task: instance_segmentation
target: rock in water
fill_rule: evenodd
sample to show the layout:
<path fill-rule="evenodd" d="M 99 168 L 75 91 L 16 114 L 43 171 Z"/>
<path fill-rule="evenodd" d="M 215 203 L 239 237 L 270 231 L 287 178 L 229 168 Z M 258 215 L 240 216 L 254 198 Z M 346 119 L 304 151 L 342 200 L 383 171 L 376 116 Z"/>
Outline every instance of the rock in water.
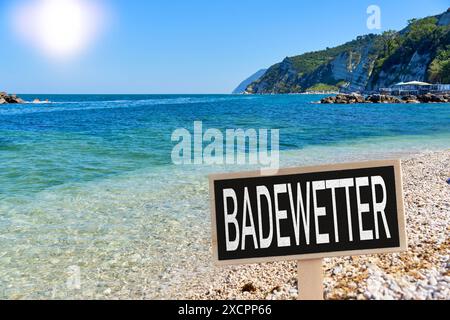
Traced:
<path fill-rule="evenodd" d="M 444 103 L 449 102 L 448 97 L 448 95 L 443 95 L 433 94 L 429 93 L 429 94 L 422 95 L 418 97 L 418 100 L 423 103 Z"/>
<path fill-rule="evenodd" d="M 410 95 L 402 97 L 402 100 L 406 103 L 420 103 L 417 98 L 417 97 L 413 95 Z"/>
<path fill-rule="evenodd" d="M 351 93 L 353 94 L 339 94 L 335 96 L 332 96 L 324 98 L 321 101 L 322 104 L 347 104 L 364 103 L 366 102 L 365 97 L 361 95 L 356 93 Z"/>
<path fill-rule="evenodd" d="M 25 101 L 15 95 L 8 95 L 8 94 L 4 92 L 0 92 L 0 104 L 20 104 L 25 103 Z"/>
<path fill-rule="evenodd" d="M 361 95 L 356 93 L 350 94 L 339 94 L 333 97 L 334 96 L 323 98 L 319 103 L 326 104 L 349 104 L 362 103 L 381 104 L 385 103 L 388 104 L 411 103 L 445 103 L 450 102 L 450 98 L 448 94 L 444 95 L 428 94 L 417 96 L 411 95 L 407 95 L 400 98 L 395 96 L 379 94 L 374 94 L 370 95 L 365 98 Z"/>
<path fill-rule="evenodd" d="M 372 103 L 403 103 L 403 101 L 402 100 L 394 96 L 386 95 L 375 94 L 373 95 L 368 96 L 366 100 Z"/>

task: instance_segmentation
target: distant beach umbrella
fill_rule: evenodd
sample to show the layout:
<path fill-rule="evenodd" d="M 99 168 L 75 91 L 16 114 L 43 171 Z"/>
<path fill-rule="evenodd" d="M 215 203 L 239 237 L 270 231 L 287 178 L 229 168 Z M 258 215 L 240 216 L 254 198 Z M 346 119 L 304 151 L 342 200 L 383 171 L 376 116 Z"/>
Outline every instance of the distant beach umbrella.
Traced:
<path fill-rule="evenodd" d="M 447 182 L 450 186 L 450 178 L 449 179 L 448 177 Z"/>

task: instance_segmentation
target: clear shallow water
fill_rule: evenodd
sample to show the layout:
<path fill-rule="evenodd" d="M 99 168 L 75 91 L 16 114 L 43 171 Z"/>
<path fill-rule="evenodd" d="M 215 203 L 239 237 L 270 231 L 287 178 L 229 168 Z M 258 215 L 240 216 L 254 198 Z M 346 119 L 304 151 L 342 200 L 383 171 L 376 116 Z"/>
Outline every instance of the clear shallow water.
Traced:
<path fill-rule="evenodd" d="M 57 96 L 47 95 L 52 104 L 5 106 L 0 108 L 0 277 L 0 298 L 91 298 L 120 297 L 147 298 L 167 296 L 166 290 L 188 279 L 194 274 L 205 274 L 209 268 L 209 218 L 207 174 L 211 172 L 250 169 L 241 167 L 172 166 L 170 157 L 173 144 L 170 139 L 173 131 L 178 128 L 193 130 L 193 121 L 202 120 L 205 128 L 279 128 L 282 166 L 291 166 L 400 156 L 412 153 L 450 148 L 450 104 L 418 105 L 311 105 L 321 96 L 193 96 L 179 95 L 167 96 L 121 95 Z M 66 284 L 72 265 L 80 269 L 81 289 L 68 288 Z M 30 100 L 36 96 L 23 97 Z"/>

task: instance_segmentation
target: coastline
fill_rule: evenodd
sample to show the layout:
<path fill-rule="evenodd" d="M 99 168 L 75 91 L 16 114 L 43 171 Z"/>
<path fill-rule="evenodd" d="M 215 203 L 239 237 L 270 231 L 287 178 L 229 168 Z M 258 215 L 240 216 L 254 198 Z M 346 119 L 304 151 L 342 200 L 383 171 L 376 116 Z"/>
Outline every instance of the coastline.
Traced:
<path fill-rule="evenodd" d="M 6 237 L 0 257 L 1 296 L 8 299 L 182 299 L 200 296 L 207 299 L 242 297 L 241 289 L 254 275 L 252 270 L 239 271 L 243 284 L 236 283 L 232 273 L 230 280 L 220 276 L 231 273 L 225 269 L 213 269 L 210 251 L 210 219 L 207 174 L 225 171 L 251 171 L 257 168 L 243 166 L 233 167 L 177 166 L 163 162 L 148 163 L 149 159 L 162 159 L 166 153 L 164 139 L 153 139 L 161 129 L 169 131 L 163 124 L 153 125 L 161 110 L 187 110 L 195 113 L 205 103 L 217 105 L 215 111 L 229 122 L 242 121 L 249 123 L 242 115 L 252 115 L 261 127 L 268 121 L 259 118 L 262 109 L 277 115 L 270 122 L 274 126 L 285 126 L 285 146 L 280 155 L 280 167 L 291 167 L 392 158 L 408 158 L 412 154 L 449 149 L 450 134 L 445 121 L 450 110 L 439 105 L 426 107 L 422 105 L 394 108 L 390 105 L 362 108 L 351 106 L 322 107 L 309 104 L 315 97 L 289 96 L 247 98 L 216 96 L 185 97 L 123 96 L 77 97 L 69 96 L 49 97 L 57 102 L 50 107 L 38 105 L 0 108 L 5 130 L 12 119 L 38 119 L 35 127 L 21 120 L 8 136 L 13 141 L 28 141 L 27 147 L 19 149 L 12 142 L 2 153 L 6 168 L 4 174 L 15 174 L 17 166 L 26 171 L 30 164 L 40 164 L 24 188 L 19 176 L 7 179 L 3 187 L 10 192 L 0 204 L 0 209 L 6 219 L 1 226 Z M 265 299 L 273 288 L 286 286 L 296 273 L 295 269 L 279 270 L 271 265 L 264 266 L 258 274 L 272 288 L 257 284 L 257 292 L 246 294 L 245 299 Z M 65 286 L 73 265 L 81 271 L 81 290 L 72 290 Z M 136 119 L 142 119 L 142 114 L 147 114 L 148 129 L 143 131 L 134 125 Z M 41 121 L 58 127 L 60 131 L 42 134 Z M 237 115 L 221 114 L 229 102 L 236 103 Z M 88 131 L 90 135 L 71 132 L 75 125 Z M 330 130 L 330 119 L 338 121 L 337 130 Z M 95 121 L 96 126 L 86 125 L 101 115 L 103 121 Z M 111 129 L 116 129 L 117 118 L 121 129 L 111 136 Z M 142 153 L 141 145 L 152 147 L 148 153 Z M 50 181 L 40 174 L 52 172 Z M 182 122 L 176 124 L 190 128 L 191 123 Z M 295 283 L 285 290 L 295 290 Z M 82 157 L 73 155 L 80 149 Z M 139 112 L 129 112 L 136 107 Z"/>
<path fill-rule="evenodd" d="M 450 229 L 450 186 L 446 181 L 450 176 L 450 150 L 440 152 L 426 153 L 406 157 L 402 162 L 409 248 L 409 252 L 398 254 L 373 256 L 347 257 L 324 259 L 324 268 L 325 274 L 324 289 L 325 299 L 407 299 L 450 299 L 450 264 L 449 260 L 450 240 L 448 236 Z M 190 287 L 181 298 L 179 293 L 173 292 L 174 297 L 184 299 L 241 299 L 248 300 L 297 299 L 297 267 L 295 262 L 282 262 L 257 265 L 235 266 L 223 268 L 214 268 L 214 277 L 206 281 L 198 281 L 190 282 Z"/>
<path fill-rule="evenodd" d="M 303 305 L 305 297 L 327 301 L 450 301 L 450 5 L 442 1 L 426 6 L 424 2 L 393 1 L 359 2 L 355 5 L 331 5 L 325 1 L 257 4 L 237 1 L 218 5 L 200 1 L 187 4 L 169 3 L 72 0 L 60 1 L 5 1 L 3 8 L 3 79 L 0 90 L 0 301 L 146 301 L 179 318 L 208 319 L 225 315 L 271 317 L 288 310 L 282 304 Z M 320 277 L 323 272 L 323 287 L 318 291 Z"/>

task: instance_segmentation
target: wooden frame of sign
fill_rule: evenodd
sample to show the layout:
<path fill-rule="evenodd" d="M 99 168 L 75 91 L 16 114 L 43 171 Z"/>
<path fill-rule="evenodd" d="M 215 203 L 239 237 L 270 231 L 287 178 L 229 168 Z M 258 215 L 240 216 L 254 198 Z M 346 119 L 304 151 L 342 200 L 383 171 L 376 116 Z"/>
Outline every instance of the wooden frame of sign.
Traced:
<path fill-rule="evenodd" d="M 219 266 L 260 263 L 278 261 L 298 261 L 299 299 L 315 300 L 323 298 L 322 276 L 322 259 L 328 257 L 382 254 L 406 251 L 408 246 L 405 225 L 401 163 L 398 159 L 375 161 L 281 169 L 275 175 L 266 175 L 259 171 L 240 173 L 216 174 L 209 176 L 210 192 L 212 243 L 214 263 Z M 225 222 L 225 217 L 230 217 L 228 210 L 233 214 L 232 221 Z M 264 216 L 269 217 L 269 223 L 263 224 Z M 224 189 L 230 191 L 229 198 L 225 197 Z M 292 232 L 295 221 L 299 231 Z M 218 222 L 217 208 L 222 212 Z M 280 235 L 284 232 L 284 236 L 291 232 L 289 239 Z M 266 208 L 262 208 L 263 199 L 267 204 Z M 228 225 L 224 236 L 224 224 Z M 231 232 L 231 226 L 235 227 L 235 231 Z M 246 231 L 241 237 L 241 229 Z M 232 206 L 227 204 L 231 198 Z M 239 228 L 239 219 L 243 227 Z M 324 221 L 324 225 L 320 226 L 320 221 Z M 238 197 L 245 200 L 236 201 Z M 273 186 L 273 194 L 269 193 Z M 293 189 L 298 193 L 295 197 Z M 290 218 L 292 226 L 288 226 Z M 266 237 L 267 231 L 271 237 Z M 233 243 L 229 240 L 233 236 Z"/>

